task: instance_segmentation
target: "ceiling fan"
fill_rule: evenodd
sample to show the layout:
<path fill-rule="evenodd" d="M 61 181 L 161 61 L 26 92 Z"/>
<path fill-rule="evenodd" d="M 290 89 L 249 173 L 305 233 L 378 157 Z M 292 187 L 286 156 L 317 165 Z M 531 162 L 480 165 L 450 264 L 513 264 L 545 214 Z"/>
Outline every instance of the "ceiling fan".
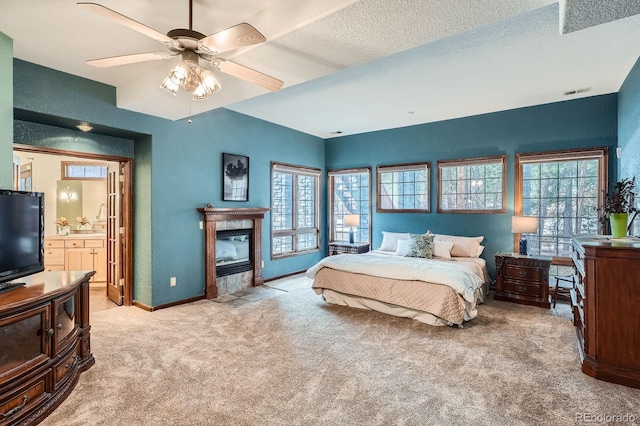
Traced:
<path fill-rule="evenodd" d="M 194 100 L 203 100 L 220 90 L 220 85 L 211 70 L 200 66 L 200 59 L 209 63 L 211 68 L 255 84 L 271 91 L 278 91 L 283 85 L 282 81 L 253 69 L 217 56 L 222 53 L 243 47 L 265 42 L 266 38 L 249 23 L 241 23 L 208 36 L 196 31 L 192 30 L 193 10 L 193 0 L 189 0 L 189 29 L 172 29 L 166 35 L 108 8 L 96 3 L 80 2 L 77 5 L 163 43 L 170 52 L 153 52 L 127 55 L 88 60 L 87 64 L 97 67 L 110 67 L 148 61 L 169 59 L 181 54 L 181 60 L 169 73 L 160 86 L 175 95 L 180 87 L 192 94 Z"/>

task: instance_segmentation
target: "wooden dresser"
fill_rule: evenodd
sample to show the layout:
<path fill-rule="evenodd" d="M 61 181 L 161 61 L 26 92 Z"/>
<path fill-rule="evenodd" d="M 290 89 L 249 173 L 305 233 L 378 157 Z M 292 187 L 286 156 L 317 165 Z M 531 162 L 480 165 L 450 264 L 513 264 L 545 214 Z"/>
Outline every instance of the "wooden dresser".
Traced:
<path fill-rule="evenodd" d="M 25 286 L 0 294 L 0 426 L 37 424 L 59 405 L 72 391 L 81 372 L 93 365 L 94 361 L 90 346 L 89 301 L 89 281 L 94 272 L 43 272 L 20 278 L 15 281 L 26 282 Z"/>
<path fill-rule="evenodd" d="M 605 236 L 575 236 L 573 240 L 573 261 L 578 277 L 575 287 L 571 292 L 574 322 L 583 372 L 595 378 L 640 389 L 640 240 L 613 240 Z"/>
<path fill-rule="evenodd" d="M 496 269 L 496 289 L 494 295 L 495 300 L 507 301 L 516 303 L 536 306 L 544 308 L 550 308 L 549 295 L 549 270 L 552 258 L 545 256 L 523 255 L 512 253 L 497 253 L 495 257 Z"/>

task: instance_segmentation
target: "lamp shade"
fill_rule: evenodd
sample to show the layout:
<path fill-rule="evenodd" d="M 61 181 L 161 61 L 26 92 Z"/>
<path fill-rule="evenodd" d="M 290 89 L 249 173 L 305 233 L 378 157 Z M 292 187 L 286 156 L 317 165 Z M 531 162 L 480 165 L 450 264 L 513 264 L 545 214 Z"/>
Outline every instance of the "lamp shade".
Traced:
<path fill-rule="evenodd" d="M 512 233 L 536 233 L 538 228 L 538 218 L 529 216 L 512 216 Z"/>
<path fill-rule="evenodd" d="M 355 214 L 349 214 L 344 216 L 344 225 L 347 226 L 359 226 L 360 222 L 360 218 L 359 215 Z"/>

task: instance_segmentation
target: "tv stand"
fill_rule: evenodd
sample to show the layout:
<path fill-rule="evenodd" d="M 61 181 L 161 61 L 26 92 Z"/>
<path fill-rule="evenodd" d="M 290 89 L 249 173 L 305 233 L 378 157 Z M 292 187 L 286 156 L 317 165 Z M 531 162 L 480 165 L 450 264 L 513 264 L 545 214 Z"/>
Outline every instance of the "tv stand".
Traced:
<path fill-rule="evenodd" d="M 89 301 L 89 282 L 95 271 L 74 271 L 69 272 L 40 272 L 20 279 L 26 284 L 3 295 L 0 299 L 0 393 L 0 425 L 34 425 L 40 422 L 60 404 L 72 391 L 80 374 L 95 363 L 90 347 Z"/>

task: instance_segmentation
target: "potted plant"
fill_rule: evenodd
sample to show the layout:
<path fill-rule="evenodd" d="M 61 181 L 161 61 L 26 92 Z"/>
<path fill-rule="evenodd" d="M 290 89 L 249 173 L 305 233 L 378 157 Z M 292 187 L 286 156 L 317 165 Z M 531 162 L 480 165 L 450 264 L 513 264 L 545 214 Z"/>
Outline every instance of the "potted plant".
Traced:
<path fill-rule="evenodd" d="M 635 206 L 635 192 L 633 191 L 635 186 L 635 176 L 632 180 L 627 178 L 615 183 L 611 188 L 611 192 L 604 192 L 604 200 L 602 208 L 600 210 L 600 221 L 603 225 L 610 224 L 611 228 L 611 234 L 613 238 L 621 238 L 626 237 L 627 231 L 639 211 Z M 630 223 L 629 221 L 629 215 L 633 213 Z"/>
<path fill-rule="evenodd" d="M 57 217 L 56 219 L 57 231 L 58 235 L 68 235 L 70 230 L 69 221 L 64 217 Z"/>
<path fill-rule="evenodd" d="M 90 222 L 87 217 L 77 217 L 76 219 L 79 224 L 77 228 L 77 229 L 82 230 L 88 230 L 92 229 L 92 226 Z"/>

